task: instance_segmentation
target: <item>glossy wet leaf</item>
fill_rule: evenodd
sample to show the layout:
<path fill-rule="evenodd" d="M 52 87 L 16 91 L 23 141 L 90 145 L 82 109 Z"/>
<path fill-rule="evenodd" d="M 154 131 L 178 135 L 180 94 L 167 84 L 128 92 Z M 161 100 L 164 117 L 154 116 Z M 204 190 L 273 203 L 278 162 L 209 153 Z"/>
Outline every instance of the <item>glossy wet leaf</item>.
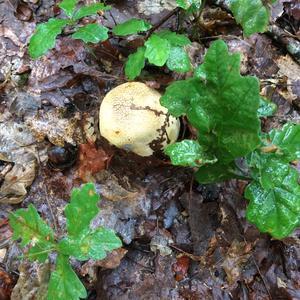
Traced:
<path fill-rule="evenodd" d="M 50 49 L 54 48 L 56 40 L 57 35 L 61 34 L 63 28 L 68 24 L 68 20 L 58 19 L 51 18 L 48 22 L 44 23 L 38 25 L 35 32 L 30 40 L 29 47 L 29 53 L 32 58 L 38 58 L 44 54 Z"/>
<path fill-rule="evenodd" d="M 138 33 L 147 31 L 152 27 L 150 23 L 141 19 L 140 19 L 133 18 L 123 23 L 117 25 L 113 28 L 113 32 L 115 35 L 124 36 Z"/>
<path fill-rule="evenodd" d="M 125 73 L 128 79 L 131 80 L 135 79 L 136 77 L 140 75 L 141 72 L 145 65 L 145 54 L 146 48 L 144 47 L 139 47 L 135 53 L 129 55 L 128 58 L 128 59 L 125 65 Z"/>
<path fill-rule="evenodd" d="M 78 300 L 81 298 L 87 298 L 87 293 L 85 288 L 76 274 L 72 269 L 69 262 L 69 257 L 61 254 L 59 254 L 57 258 L 55 271 L 51 273 L 50 279 L 48 287 L 48 291 L 47 300 Z"/>
<path fill-rule="evenodd" d="M 194 127 L 198 129 L 198 139 L 201 146 L 210 154 L 216 156 L 221 164 L 227 164 L 235 159 L 246 155 L 255 149 L 260 143 L 260 123 L 257 113 L 259 102 L 259 84 L 257 78 L 249 76 L 244 77 L 240 75 L 240 56 L 236 54 L 229 55 L 227 45 L 220 40 L 213 43 L 205 56 L 203 65 L 201 67 L 202 78 L 196 78 L 174 83 L 169 86 L 161 99 L 161 104 L 169 109 L 170 113 L 179 116 L 179 113 L 186 114 L 189 121 Z"/>
<path fill-rule="evenodd" d="M 261 117 L 268 117 L 272 116 L 276 113 L 277 109 L 277 105 L 274 103 L 261 97 L 258 111 L 258 116 Z"/>
<path fill-rule="evenodd" d="M 101 25 L 95 24 L 89 24 L 79 28 L 72 36 L 73 39 L 80 39 L 84 41 L 86 43 L 96 43 L 107 40 L 108 38 L 108 29 L 105 27 Z"/>
<path fill-rule="evenodd" d="M 263 155 L 262 159 L 259 165 L 259 175 L 256 180 L 251 183 L 247 188 L 245 192 L 245 197 L 250 200 L 246 215 L 248 220 L 256 225 L 261 232 L 267 232 L 276 238 L 280 239 L 289 235 L 296 227 L 300 225 L 300 193 L 299 176 L 298 172 L 287 163 L 283 162 L 277 157 Z"/>
<path fill-rule="evenodd" d="M 20 246 L 24 247 L 28 245 L 33 245 L 28 254 L 28 258 L 32 260 L 38 260 L 41 262 L 45 261 L 54 244 L 54 234 L 52 230 L 44 221 L 39 215 L 37 211 L 31 203 L 27 209 L 19 209 L 9 215 L 9 224 L 13 230 L 13 234 L 12 238 L 15 240 L 21 239 Z"/>
<path fill-rule="evenodd" d="M 170 53 L 169 57 L 167 61 L 167 67 L 171 70 L 179 73 L 183 73 L 187 72 L 191 70 L 191 63 L 188 55 L 185 50 L 181 47 L 172 47 L 170 51 Z"/>
<path fill-rule="evenodd" d="M 270 8 L 265 4 L 263 0 L 227 0 L 230 8 L 238 24 L 239 24 L 243 27 L 243 31 L 246 36 L 249 36 L 254 33 L 259 32 L 265 32 L 267 28 L 269 22 L 270 14 Z M 273 0 L 272 2 L 274 3 L 277 2 Z"/>
<path fill-rule="evenodd" d="M 64 212 L 67 219 L 66 225 L 69 237 L 75 238 L 80 237 L 83 232 L 86 232 L 86 229 L 89 228 L 91 222 L 94 217 L 98 214 L 99 210 L 97 205 L 100 198 L 98 194 L 96 193 L 94 185 L 91 183 L 89 183 L 84 185 L 81 189 L 73 189 L 71 195 L 71 202 L 66 207 Z"/>
<path fill-rule="evenodd" d="M 157 33 L 157 35 L 161 38 L 167 40 L 170 44 L 171 46 L 176 47 L 178 46 L 179 47 L 185 46 L 189 44 L 191 44 L 191 42 L 188 37 L 182 34 L 178 34 L 169 30 L 163 30 Z"/>
<path fill-rule="evenodd" d="M 73 14 L 76 4 L 78 0 L 63 0 L 62 2 L 58 4 L 59 7 L 64 10 L 65 14 L 69 17 L 71 17 Z"/>
<path fill-rule="evenodd" d="M 165 39 L 161 38 L 156 34 L 152 34 L 150 38 L 146 41 L 145 45 L 146 47 L 145 56 L 149 61 L 150 63 L 155 65 L 158 66 L 163 66 L 166 62 L 169 56 L 170 52 L 170 43 Z"/>
<path fill-rule="evenodd" d="M 218 163 L 217 161 L 217 163 L 209 165 L 205 165 L 199 168 L 197 172 L 195 173 L 195 177 L 198 182 L 204 184 L 208 184 L 212 183 L 221 182 L 232 179 L 236 178 L 237 179 L 243 179 L 243 175 L 237 168 L 234 162 L 233 162 L 226 164 Z"/>
<path fill-rule="evenodd" d="M 287 160 L 288 162 L 300 159 L 300 124 L 286 123 L 282 129 L 274 129 L 270 131 L 269 136 L 270 144 L 274 145 L 278 148 L 276 152 L 278 156 Z"/>
<path fill-rule="evenodd" d="M 195 100 L 199 99 L 199 95 L 196 86 L 197 88 L 198 81 L 193 78 L 189 78 L 191 79 L 176 81 L 167 87 L 166 93 L 161 97 L 160 101 L 162 105 L 168 108 L 168 112 L 174 116 L 179 117 L 185 114 L 191 102 Z"/>
<path fill-rule="evenodd" d="M 106 6 L 105 4 L 101 3 L 97 3 L 81 7 L 74 15 L 74 19 L 77 20 L 88 16 L 95 15 L 100 11 L 106 11 L 111 9 L 111 6 Z"/>
<path fill-rule="evenodd" d="M 176 0 L 177 5 L 182 8 L 186 10 L 190 8 L 191 6 L 195 6 L 194 7 L 199 9 L 201 6 L 202 0 Z"/>
<path fill-rule="evenodd" d="M 81 235 L 74 238 L 67 238 L 63 240 L 59 243 L 59 248 L 62 253 L 67 254 L 74 257 L 79 260 L 85 260 L 89 259 L 100 260 L 105 258 L 108 252 L 121 247 L 122 243 L 120 239 L 116 236 L 113 230 L 107 229 L 102 227 L 94 230 L 87 228 L 81 233 Z"/>
<path fill-rule="evenodd" d="M 215 163 L 217 158 L 210 157 L 204 152 L 202 148 L 197 141 L 191 140 L 185 140 L 172 144 L 167 147 L 164 152 L 169 156 L 173 165 L 189 166 L 194 167 L 199 167 L 205 164 Z"/>

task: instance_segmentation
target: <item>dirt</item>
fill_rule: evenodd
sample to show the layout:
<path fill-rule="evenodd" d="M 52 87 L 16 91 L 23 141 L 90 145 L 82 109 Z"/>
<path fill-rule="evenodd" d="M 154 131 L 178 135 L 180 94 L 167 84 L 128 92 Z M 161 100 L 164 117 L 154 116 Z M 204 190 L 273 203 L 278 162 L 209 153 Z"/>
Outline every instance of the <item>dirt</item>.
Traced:
<path fill-rule="evenodd" d="M 168 158 L 160 153 L 146 159 L 111 146 L 98 133 L 98 111 L 104 95 L 115 86 L 126 81 L 123 71 L 124 60 L 140 43 L 139 39 L 111 39 L 101 44 L 86 46 L 79 41 L 70 39 L 67 33 L 59 38 L 56 47 L 39 60 L 30 60 L 27 51 L 28 42 L 36 25 L 60 13 L 55 1 L 0 1 L 0 299 L 42 299 L 49 275 L 49 266 L 23 262 L 17 258 L 21 253 L 17 243 L 12 241 L 7 219 L 11 211 L 34 204 L 41 216 L 58 231 L 58 237 L 65 234 L 64 206 L 68 203 L 71 190 L 84 182 L 93 181 L 102 199 L 100 203 L 101 213 L 93 222 L 93 226 L 104 225 L 115 230 L 123 242 L 123 249 L 112 253 L 105 261 L 71 262 L 89 292 L 87 299 L 156 299 L 202 299 L 228 299 L 259 300 L 300 299 L 300 230 L 296 230 L 290 237 L 279 241 L 261 233 L 245 219 L 246 201 L 242 197 L 246 182 L 234 180 L 214 185 L 201 185 L 193 180 L 193 170 L 171 166 Z M 224 38 L 232 52 L 242 52 L 242 74 L 256 75 L 261 81 L 261 93 L 279 106 L 274 117 L 262 119 L 264 130 L 278 127 L 290 120 L 300 123 L 300 67 L 297 55 L 290 52 L 290 44 L 300 42 L 299 15 L 300 8 L 297 1 L 281 1 L 273 8 L 271 24 L 288 34 L 289 39 L 279 39 L 273 31 L 245 38 L 227 10 L 224 1 L 209 1 L 212 6 L 206 7 L 200 24 L 193 24 L 192 20 L 182 21 L 177 12 L 159 27 L 186 32 L 194 42 L 188 49 L 194 64 L 201 63 L 206 47 L 217 37 Z M 174 9 L 174 1 L 143 1 L 127 0 L 106 2 L 114 6 L 111 12 L 95 17 L 108 27 L 132 17 L 142 17 L 157 25 Z M 151 86 L 162 90 L 173 80 L 183 78 L 166 70 L 147 66 L 140 80 Z M 192 136 L 193 132 L 182 119 L 182 137 Z M 93 1 L 80 1 L 87 4 Z"/>

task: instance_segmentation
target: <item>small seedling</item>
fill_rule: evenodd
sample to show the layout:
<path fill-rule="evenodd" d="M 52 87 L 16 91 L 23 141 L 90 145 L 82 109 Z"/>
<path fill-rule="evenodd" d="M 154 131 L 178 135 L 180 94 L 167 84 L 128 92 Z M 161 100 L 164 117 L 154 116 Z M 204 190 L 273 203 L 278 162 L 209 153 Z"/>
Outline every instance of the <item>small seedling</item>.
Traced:
<path fill-rule="evenodd" d="M 63 28 L 67 26 L 71 26 L 75 32 L 70 36 L 75 39 L 80 39 L 87 43 L 96 43 L 104 41 L 108 38 L 108 28 L 98 24 L 89 24 L 82 26 L 78 26 L 78 21 L 84 17 L 95 15 L 100 11 L 105 11 L 112 8 L 101 3 L 97 3 L 82 7 L 76 10 L 76 5 L 79 0 L 64 0 L 58 5 L 65 13 L 67 19 L 50 18 L 47 22 L 38 25 L 35 32 L 30 40 L 29 47 L 29 53 L 32 58 L 37 58 L 45 54 L 49 50 L 55 47 L 56 39 L 57 36 L 62 33 Z"/>
<path fill-rule="evenodd" d="M 56 252 L 57 256 L 55 269 L 51 274 L 48 289 L 47 300 L 74 300 L 87 297 L 86 289 L 72 269 L 69 260 L 70 256 L 82 261 L 90 259 L 99 260 L 104 259 L 109 251 L 122 247 L 122 242 L 116 235 L 113 230 L 102 227 L 94 229 L 91 228 L 91 222 L 99 212 L 98 203 L 100 198 L 96 193 L 94 185 L 90 183 L 84 185 L 81 189 L 73 189 L 70 202 L 65 209 L 67 236 L 58 241 L 51 227 L 49 227 L 39 215 L 36 209 L 33 205 L 29 205 L 28 209 L 20 209 L 10 214 L 9 223 L 13 230 L 13 239 L 17 240 L 21 239 L 20 247 L 27 247 L 28 251 L 25 257 L 33 261 L 45 262 L 51 252 Z"/>

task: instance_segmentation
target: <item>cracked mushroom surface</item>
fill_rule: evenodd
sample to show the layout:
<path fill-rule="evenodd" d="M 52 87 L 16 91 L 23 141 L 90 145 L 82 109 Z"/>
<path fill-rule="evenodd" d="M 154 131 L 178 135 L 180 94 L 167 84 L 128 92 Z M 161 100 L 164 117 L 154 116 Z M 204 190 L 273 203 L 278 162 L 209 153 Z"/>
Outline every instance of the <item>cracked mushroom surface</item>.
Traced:
<path fill-rule="evenodd" d="M 160 101 L 161 94 L 157 91 L 140 82 L 129 82 L 120 85 L 111 90 L 104 98 L 100 108 L 99 118 L 100 134 L 112 144 L 118 147 L 135 153 L 141 156 L 150 156 L 156 151 L 162 150 L 168 145 L 175 142 L 177 140 L 180 128 L 180 124 L 179 120 L 169 115 L 167 109 L 161 106 Z"/>

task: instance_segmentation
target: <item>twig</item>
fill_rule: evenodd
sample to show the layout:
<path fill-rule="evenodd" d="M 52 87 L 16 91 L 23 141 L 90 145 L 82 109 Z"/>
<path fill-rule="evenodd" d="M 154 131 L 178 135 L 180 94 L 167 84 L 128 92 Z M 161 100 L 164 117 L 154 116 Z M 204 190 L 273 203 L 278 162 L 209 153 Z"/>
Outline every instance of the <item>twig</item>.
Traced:
<path fill-rule="evenodd" d="M 258 272 L 260 277 L 261 277 L 262 281 L 267 292 L 271 300 L 273 299 L 271 294 L 268 288 L 265 280 L 261 272 L 253 255 L 252 253 L 251 256 Z"/>
<path fill-rule="evenodd" d="M 167 21 L 174 15 L 179 12 L 179 8 L 177 8 L 175 9 L 169 13 L 157 23 L 154 25 L 153 26 L 148 32 L 146 36 L 146 39 L 150 37 L 149 36 L 161 26 Z"/>

